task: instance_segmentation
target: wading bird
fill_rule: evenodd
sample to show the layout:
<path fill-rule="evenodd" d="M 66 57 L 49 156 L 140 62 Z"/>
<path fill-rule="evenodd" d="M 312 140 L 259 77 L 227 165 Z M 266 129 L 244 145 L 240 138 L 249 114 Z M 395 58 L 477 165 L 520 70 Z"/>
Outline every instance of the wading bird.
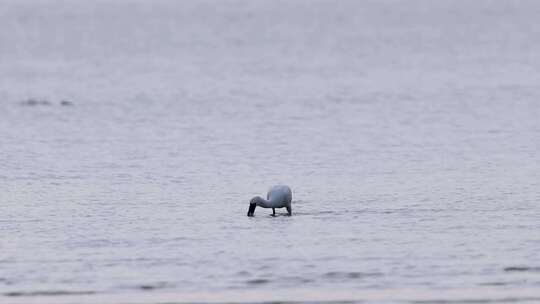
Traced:
<path fill-rule="evenodd" d="M 291 200 L 292 202 L 292 194 L 291 190 L 288 186 L 284 185 L 278 185 L 271 187 L 267 194 L 267 199 L 257 196 L 251 199 L 249 208 L 247 216 L 254 216 L 254 211 L 257 206 L 264 208 L 272 208 L 274 217 L 275 215 L 275 208 L 281 208 L 285 207 L 287 209 L 288 215 L 292 215 Z"/>

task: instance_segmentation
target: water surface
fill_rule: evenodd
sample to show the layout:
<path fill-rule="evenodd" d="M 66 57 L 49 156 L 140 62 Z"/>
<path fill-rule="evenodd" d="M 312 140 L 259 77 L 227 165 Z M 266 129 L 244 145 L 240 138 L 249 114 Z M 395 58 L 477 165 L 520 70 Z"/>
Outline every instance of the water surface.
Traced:
<path fill-rule="evenodd" d="M 540 301 L 540 134 L 539 3 L 532 1 L 186 1 L 71 1 L 5 1 L 0 1 L 0 171 L 0 301 L 4 303 L 90 303 L 202 301 L 360 301 L 388 303 L 424 301 L 513 301 L 521 303 Z M 246 217 L 249 199 L 277 183 L 289 184 L 293 190 L 293 216 L 268 216 L 272 211 L 257 209 L 255 218 Z"/>

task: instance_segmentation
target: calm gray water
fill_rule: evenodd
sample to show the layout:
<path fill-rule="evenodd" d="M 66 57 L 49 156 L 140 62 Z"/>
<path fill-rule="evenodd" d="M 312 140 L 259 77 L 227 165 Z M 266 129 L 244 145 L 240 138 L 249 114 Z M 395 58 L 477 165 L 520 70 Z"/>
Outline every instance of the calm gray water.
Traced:
<path fill-rule="evenodd" d="M 0 303 L 123 302 L 195 301 L 342 300 L 393 303 L 421 301 L 540 301 L 540 21 L 540 4 L 536 1 L 171 1 L 0 1 Z M 249 199 L 282 182 L 293 188 L 293 217 L 271 217 L 269 210 L 257 209 L 255 218 L 246 217 Z"/>

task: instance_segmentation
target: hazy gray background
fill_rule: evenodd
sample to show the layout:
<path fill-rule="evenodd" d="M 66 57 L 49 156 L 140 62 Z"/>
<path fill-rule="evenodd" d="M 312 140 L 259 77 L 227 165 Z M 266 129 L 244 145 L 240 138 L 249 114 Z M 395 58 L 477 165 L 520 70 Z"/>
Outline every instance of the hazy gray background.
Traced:
<path fill-rule="evenodd" d="M 372 299 L 366 295 L 391 295 L 387 290 L 408 289 L 434 299 L 456 300 L 466 288 L 478 299 L 490 299 L 488 290 L 496 289 L 523 302 L 540 294 L 540 273 L 540 3 L 533 1 L 33 1 L 0 1 L 0 293 L 2 302 L 20 300 L 26 294 L 50 304 L 63 298 L 46 296 L 83 292 L 95 297 L 120 294 L 133 299 L 140 295 L 235 292 L 255 291 L 261 300 L 276 292 L 285 299 L 297 289 L 319 292 L 340 290 L 354 299 Z M 246 218 L 249 199 L 277 183 L 287 183 L 293 190 L 293 217 L 270 217 L 268 210 L 258 209 L 255 218 Z"/>

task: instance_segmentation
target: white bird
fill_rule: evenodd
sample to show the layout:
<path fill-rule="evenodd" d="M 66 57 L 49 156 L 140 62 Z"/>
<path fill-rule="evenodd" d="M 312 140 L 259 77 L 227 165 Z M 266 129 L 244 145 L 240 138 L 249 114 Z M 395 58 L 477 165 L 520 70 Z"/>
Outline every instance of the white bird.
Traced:
<path fill-rule="evenodd" d="M 247 216 L 253 216 L 256 206 L 273 209 L 273 214 L 275 217 L 275 208 L 281 208 L 285 207 L 287 209 L 288 215 L 292 215 L 291 200 L 292 202 L 292 194 L 291 190 L 288 186 L 284 185 L 277 185 L 270 188 L 267 194 L 267 199 L 257 196 L 251 199 L 249 208 Z"/>

